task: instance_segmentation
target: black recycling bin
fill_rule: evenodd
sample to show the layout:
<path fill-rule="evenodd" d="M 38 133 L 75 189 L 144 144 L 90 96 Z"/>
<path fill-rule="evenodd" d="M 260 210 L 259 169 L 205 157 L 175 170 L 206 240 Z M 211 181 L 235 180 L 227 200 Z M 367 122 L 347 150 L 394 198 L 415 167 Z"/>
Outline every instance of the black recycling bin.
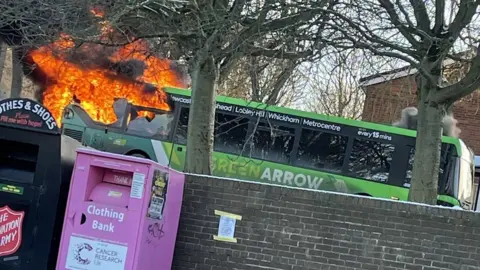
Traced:
<path fill-rule="evenodd" d="M 0 100 L 0 270 L 54 270 L 56 262 L 70 180 L 76 155 L 75 149 L 82 146 L 74 140 L 60 135 L 60 131 L 51 113 L 42 105 L 32 100 L 20 98 Z"/>

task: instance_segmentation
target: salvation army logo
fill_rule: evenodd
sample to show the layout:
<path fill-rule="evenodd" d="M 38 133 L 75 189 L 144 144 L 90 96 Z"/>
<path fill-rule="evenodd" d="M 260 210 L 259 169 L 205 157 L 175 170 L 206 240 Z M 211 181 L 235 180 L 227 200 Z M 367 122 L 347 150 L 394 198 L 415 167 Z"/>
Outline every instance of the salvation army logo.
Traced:
<path fill-rule="evenodd" d="M 93 247 L 90 245 L 86 243 L 84 243 L 76 245 L 74 252 L 74 257 L 76 261 L 80 264 L 87 265 L 91 263 L 90 259 L 85 256 L 87 254 L 84 254 L 93 250 Z"/>
<path fill-rule="evenodd" d="M 17 252 L 22 242 L 22 228 L 25 211 L 14 211 L 7 206 L 3 206 L 5 207 L 0 208 L 0 256 L 7 256 Z"/>

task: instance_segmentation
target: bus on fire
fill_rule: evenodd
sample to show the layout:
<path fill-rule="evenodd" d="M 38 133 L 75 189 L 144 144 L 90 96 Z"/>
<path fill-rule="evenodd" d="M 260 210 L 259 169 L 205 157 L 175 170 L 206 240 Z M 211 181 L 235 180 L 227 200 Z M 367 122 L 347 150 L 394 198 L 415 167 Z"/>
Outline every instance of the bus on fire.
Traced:
<path fill-rule="evenodd" d="M 412 130 L 318 114 L 226 97 L 218 96 L 215 119 L 214 162 L 213 175 L 315 190 L 324 190 L 399 200 L 407 200 L 410 183 L 415 146 L 416 131 Z M 151 159 L 180 171 L 184 168 L 189 109 L 191 90 L 165 88 L 173 108 L 171 112 L 136 106 L 121 98 L 113 104 L 118 121 L 108 125 L 94 121 L 78 104 L 70 104 L 65 108 L 62 123 L 62 132 L 88 146 L 104 151 L 137 156 Z M 438 205 L 458 206 L 471 210 L 473 202 L 473 154 L 461 139 L 442 136 Z"/>

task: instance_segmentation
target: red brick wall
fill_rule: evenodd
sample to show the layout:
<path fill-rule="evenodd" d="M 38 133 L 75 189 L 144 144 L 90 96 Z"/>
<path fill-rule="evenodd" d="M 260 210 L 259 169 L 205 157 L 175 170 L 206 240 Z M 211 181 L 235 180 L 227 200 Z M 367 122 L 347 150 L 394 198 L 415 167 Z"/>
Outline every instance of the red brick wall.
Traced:
<path fill-rule="evenodd" d="M 372 122 L 390 124 L 394 121 L 400 118 L 400 113 L 402 109 L 408 106 L 416 106 L 415 84 L 413 76 L 409 76 L 383 83 L 369 86 L 366 89 L 366 95 L 363 113 L 363 120 Z M 476 133 L 480 134 L 480 90 L 455 103 L 453 110 L 454 117 L 459 121 L 459 126 L 462 131 L 460 138 L 464 140 L 467 145 L 473 149 L 475 153 L 480 153 L 480 137 Z"/>

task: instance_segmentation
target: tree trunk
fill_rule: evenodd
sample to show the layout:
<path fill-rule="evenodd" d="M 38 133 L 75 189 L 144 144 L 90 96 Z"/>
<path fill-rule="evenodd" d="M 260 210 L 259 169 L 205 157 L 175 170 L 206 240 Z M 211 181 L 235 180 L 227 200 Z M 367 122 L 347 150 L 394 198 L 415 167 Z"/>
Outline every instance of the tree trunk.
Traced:
<path fill-rule="evenodd" d="M 11 97 L 14 98 L 18 98 L 21 96 L 23 79 L 24 74 L 23 71 L 22 60 L 22 56 L 21 52 L 17 49 L 12 49 L 12 76 L 11 93 Z"/>
<path fill-rule="evenodd" d="M 5 60 L 7 51 L 7 47 L 6 44 L 1 41 L 0 42 L 0 83 L 1 83 L 3 75 L 5 64 Z M 0 84 L 0 100 L 2 100 L 8 98 L 9 98 L 9 95 L 7 93 L 7 89 L 2 89 Z"/>
<path fill-rule="evenodd" d="M 4 69 L 5 64 L 5 60 L 6 56 L 7 48 L 6 44 L 1 41 L 0 42 L 0 82 L 1 82 Z"/>
<path fill-rule="evenodd" d="M 414 158 L 413 171 L 408 199 L 410 201 L 432 205 L 436 205 L 438 188 L 438 179 L 440 159 L 441 140 L 442 130 L 442 120 L 445 110 L 445 106 L 430 103 L 424 95 L 419 101 L 416 145 Z M 421 89 L 424 91 L 427 89 Z M 436 89 L 429 90 L 432 91 Z"/>
<path fill-rule="evenodd" d="M 214 126 L 215 102 L 216 88 L 215 90 L 216 81 L 218 76 L 217 72 L 217 68 L 213 58 L 209 57 L 204 61 L 199 62 L 194 65 L 192 76 L 192 102 L 190 106 L 188 126 L 187 147 L 185 170 L 186 172 L 210 175 L 212 168 L 213 138 Z"/>

